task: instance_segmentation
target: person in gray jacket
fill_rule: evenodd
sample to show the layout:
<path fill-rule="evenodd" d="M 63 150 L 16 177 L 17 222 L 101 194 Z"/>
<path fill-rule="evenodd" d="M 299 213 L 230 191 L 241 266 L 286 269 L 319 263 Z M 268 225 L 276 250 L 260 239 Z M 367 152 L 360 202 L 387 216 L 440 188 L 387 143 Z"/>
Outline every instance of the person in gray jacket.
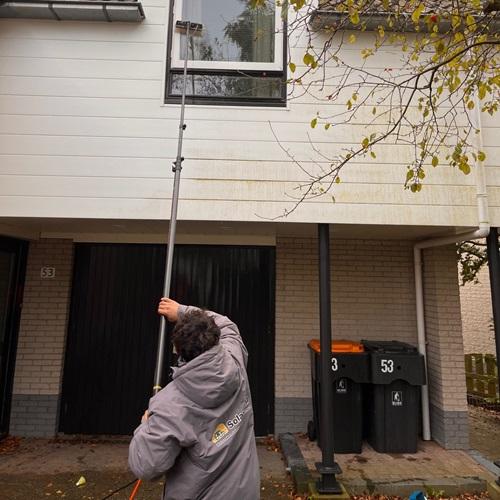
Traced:
<path fill-rule="evenodd" d="M 246 368 L 248 355 L 236 325 L 228 318 L 216 313 L 182 305 L 168 298 L 162 298 L 157 311 L 170 321 L 177 322 L 172 335 L 172 341 L 179 358 L 178 368 L 174 368 L 173 381 L 152 398 L 141 424 L 135 431 L 129 449 L 129 467 L 138 478 L 149 480 L 165 475 L 164 500 L 258 500 L 260 493 L 259 467 L 254 433 L 253 412 Z"/>

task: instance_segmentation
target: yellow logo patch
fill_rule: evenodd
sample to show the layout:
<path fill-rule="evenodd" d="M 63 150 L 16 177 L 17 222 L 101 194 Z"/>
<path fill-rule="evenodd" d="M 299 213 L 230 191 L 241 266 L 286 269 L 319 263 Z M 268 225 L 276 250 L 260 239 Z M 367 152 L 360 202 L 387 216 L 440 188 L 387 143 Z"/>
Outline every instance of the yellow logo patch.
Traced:
<path fill-rule="evenodd" d="M 215 444 L 219 442 L 222 439 L 229 433 L 229 429 L 227 427 L 223 422 L 216 427 L 212 437 L 211 442 Z"/>

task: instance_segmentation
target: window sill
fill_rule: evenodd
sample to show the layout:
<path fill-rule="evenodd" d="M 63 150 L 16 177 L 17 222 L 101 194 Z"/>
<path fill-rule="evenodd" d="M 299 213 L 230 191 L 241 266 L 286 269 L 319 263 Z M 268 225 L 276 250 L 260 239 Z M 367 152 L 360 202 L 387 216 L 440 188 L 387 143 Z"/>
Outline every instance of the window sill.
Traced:
<path fill-rule="evenodd" d="M 257 105 L 251 106 L 239 104 L 234 105 L 226 104 L 186 104 L 184 107 L 194 109 L 210 109 L 241 110 L 245 110 L 250 111 L 250 110 L 283 111 L 290 112 L 290 107 L 288 101 L 286 105 L 280 106 L 275 106 Z M 179 108 L 181 105 L 181 103 L 171 103 L 173 102 L 165 103 L 165 102 L 159 105 L 164 108 Z"/>

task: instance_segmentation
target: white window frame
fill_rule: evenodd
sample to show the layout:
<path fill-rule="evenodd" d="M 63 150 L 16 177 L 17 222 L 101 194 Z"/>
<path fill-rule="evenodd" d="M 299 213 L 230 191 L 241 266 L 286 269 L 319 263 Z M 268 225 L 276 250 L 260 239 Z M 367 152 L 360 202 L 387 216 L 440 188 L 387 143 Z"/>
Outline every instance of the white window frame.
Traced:
<path fill-rule="evenodd" d="M 208 69 L 215 70 L 281 71 L 283 71 L 283 24 L 281 8 L 275 4 L 275 28 L 274 51 L 274 62 L 270 63 L 258 62 L 224 61 L 194 61 L 188 60 L 187 65 L 187 69 L 195 69 L 204 70 Z M 182 69 L 184 66 L 184 60 L 178 57 L 180 50 L 180 40 L 182 35 L 176 30 L 175 26 L 176 20 L 182 20 L 182 0 L 174 2 L 174 14 L 172 34 L 172 42 L 171 65 L 171 69 Z"/>

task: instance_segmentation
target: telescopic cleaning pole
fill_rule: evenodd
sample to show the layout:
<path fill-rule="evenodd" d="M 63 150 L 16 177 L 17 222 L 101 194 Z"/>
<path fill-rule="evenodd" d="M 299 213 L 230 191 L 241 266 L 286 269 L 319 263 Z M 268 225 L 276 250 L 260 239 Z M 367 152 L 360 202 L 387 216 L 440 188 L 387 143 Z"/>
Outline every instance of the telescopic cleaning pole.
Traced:
<path fill-rule="evenodd" d="M 176 230 L 178 202 L 179 198 L 180 176 L 182 168 L 182 163 L 184 159 L 182 155 L 183 133 L 186 128 L 184 121 L 186 92 L 187 84 L 187 71 L 188 53 L 191 35 L 200 35 L 202 31 L 202 24 L 188 21 L 176 21 L 176 30 L 186 35 L 186 44 L 184 58 L 183 85 L 182 91 L 177 154 L 175 162 L 173 164 L 174 180 L 171 209 L 166 263 L 164 280 L 163 297 L 169 297 L 170 293 L 173 258 Z M 166 319 L 161 315 L 160 320 L 158 346 L 153 388 L 153 395 L 156 395 L 162 388 L 164 365 L 164 355 L 166 340 Z M 138 480 L 128 500 L 133 500 L 141 484 L 141 480 Z"/>
<path fill-rule="evenodd" d="M 183 134 L 186 127 L 184 121 L 187 80 L 187 71 L 188 53 L 191 34 L 201 34 L 202 28 L 201 24 L 188 21 L 176 21 L 176 30 L 185 33 L 186 37 L 186 44 L 184 58 L 183 87 L 182 91 L 177 154 L 176 160 L 173 164 L 174 180 L 169 231 L 166 263 L 163 293 L 163 297 L 169 297 L 170 293 L 173 258 L 176 230 L 178 201 L 179 197 L 180 177 L 183 159 L 182 154 Z M 162 379 L 164 368 L 164 355 L 166 339 L 166 320 L 164 316 L 160 317 L 159 336 L 156 365 L 154 379 L 153 396 L 162 388 Z"/>

